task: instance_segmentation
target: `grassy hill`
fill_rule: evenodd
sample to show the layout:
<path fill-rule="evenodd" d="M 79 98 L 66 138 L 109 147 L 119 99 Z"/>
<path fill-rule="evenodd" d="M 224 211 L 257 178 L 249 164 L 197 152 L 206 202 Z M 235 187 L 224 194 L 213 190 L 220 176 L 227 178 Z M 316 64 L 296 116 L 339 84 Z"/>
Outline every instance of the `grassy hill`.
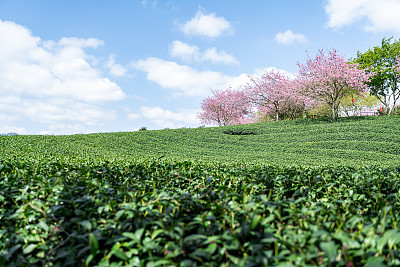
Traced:
<path fill-rule="evenodd" d="M 224 127 L 60 136 L 0 136 L 0 266 L 400 266 L 400 134 L 400 117 L 340 118 L 337 123 L 326 119 L 314 119 L 263 123 Z"/>
<path fill-rule="evenodd" d="M 222 127 L 145 131 L 117 133 L 100 133 L 84 135 L 54 136 L 24 136 L 0 137 L 0 144 L 1 148 L 0 156 L 4 158 L 55 158 L 71 161 L 89 160 L 95 162 L 107 160 L 112 161 L 138 161 L 152 159 L 158 159 L 178 161 L 198 161 L 215 163 L 271 165 L 335 166 L 339 165 L 354 166 L 397 166 L 400 162 L 400 116 L 391 117 L 367 117 L 339 118 L 338 122 L 333 122 L 329 119 L 312 119 L 289 121 L 282 121 Z"/>

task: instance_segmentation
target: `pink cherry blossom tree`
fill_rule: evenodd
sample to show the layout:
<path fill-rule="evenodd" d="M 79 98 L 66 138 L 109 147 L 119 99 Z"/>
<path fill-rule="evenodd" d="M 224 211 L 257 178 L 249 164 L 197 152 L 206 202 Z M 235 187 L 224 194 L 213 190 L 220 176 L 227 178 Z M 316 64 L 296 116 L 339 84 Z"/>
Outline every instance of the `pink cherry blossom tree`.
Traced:
<path fill-rule="evenodd" d="M 259 77 L 251 77 L 251 82 L 247 87 L 248 97 L 249 101 L 255 105 L 261 114 L 273 117 L 277 120 L 284 117 L 294 118 L 299 116 L 299 114 L 304 113 L 306 109 L 311 105 L 312 99 L 300 93 L 299 88 L 299 83 L 297 78 L 292 78 L 292 79 L 280 72 L 270 71 Z"/>
<path fill-rule="evenodd" d="M 288 94 L 289 89 L 287 88 L 288 84 L 288 78 L 280 72 L 269 71 L 271 72 L 264 73 L 261 77 L 254 76 L 250 78 L 252 83 L 247 87 L 249 101 L 256 105 L 258 109 L 258 111 L 264 115 L 274 116 L 279 121 L 279 114 L 283 112 L 286 107 L 286 102 Z"/>
<path fill-rule="evenodd" d="M 294 78 L 289 80 L 286 89 L 288 91 L 286 103 L 286 116 L 292 119 L 301 117 L 306 118 L 306 111 L 311 109 L 321 103 L 303 93 L 302 87 L 303 85 L 301 81 L 298 77 Z"/>
<path fill-rule="evenodd" d="M 337 115 L 340 102 L 342 98 L 351 93 L 361 95 L 369 91 L 366 83 L 371 75 L 364 70 L 358 69 L 358 64 L 351 64 L 342 57 L 338 55 L 336 50 L 328 51 L 327 55 L 321 49 L 314 59 L 310 59 L 304 64 L 298 63 L 299 69 L 299 74 L 301 78 L 300 82 L 302 83 L 303 94 L 316 100 L 329 104 L 332 110 L 332 119 L 336 120 Z"/>
<path fill-rule="evenodd" d="M 252 112 L 251 105 L 248 101 L 244 92 L 245 91 L 234 90 L 230 88 L 223 90 L 212 90 L 212 95 L 204 99 L 201 104 L 201 112 L 198 113 L 197 116 L 201 123 L 208 124 L 216 124 L 219 126 L 239 124 L 243 124 L 252 122 Z"/>

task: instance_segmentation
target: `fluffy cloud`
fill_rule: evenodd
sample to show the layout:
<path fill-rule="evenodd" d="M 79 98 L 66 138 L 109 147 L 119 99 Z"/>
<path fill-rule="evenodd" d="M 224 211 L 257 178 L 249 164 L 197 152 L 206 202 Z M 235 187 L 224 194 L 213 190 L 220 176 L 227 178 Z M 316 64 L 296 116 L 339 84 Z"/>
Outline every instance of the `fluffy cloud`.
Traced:
<path fill-rule="evenodd" d="M 224 88 L 229 87 L 230 87 L 234 89 L 244 89 L 247 85 L 251 84 L 251 78 L 252 76 L 256 77 L 260 77 L 261 76 L 265 73 L 270 71 L 279 72 L 285 75 L 290 78 L 295 78 L 296 74 L 287 71 L 282 69 L 279 69 L 275 67 L 267 67 L 265 68 L 259 68 L 255 69 L 253 74 L 251 74 L 243 73 L 237 76 L 231 78 Z"/>
<path fill-rule="evenodd" d="M 158 2 L 158 0 L 154 0 L 149 2 L 152 2 L 152 6 L 154 7 L 157 6 Z M 147 5 L 149 1 L 147 0 L 142 0 L 142 5 L 145 6 Z"/>
<path fill-rule="evenodd" d="M 132 113 L 131 111 L 128 111 L 127 116 L 128 120 L 133 121 L 137 120 L 141 118 L 141 115 L 136 113 Z"/>
<path fill-rule="evenodd" d="M 63 37 L 57 42 L 52 41 L 48 41 L 44 42 L 45 47 L 53 50 L 58 48 L 59 49 L 65 47 L 87 48 L 96 48 L 100 46 L 104 45 L 104 41 L 93 38 L 89 38 L 85 39 L 83 38 L 69 37 L 70 38 Z M 39 42 L 41 38 L 36 37 Z"/>
<path fill-rule="evenodd" d="M 19 120 L 26 119 L 34 123 L 46 125 L 48 129 L 52 129 L 51 133 L 59 134 L 64 133 L 73 133 L 82 132 L 85 127 L 90 126 L 101 125 L 102 122 L 114 120 L 116 117 L 116 111 L 112 110 L 107 110 L 93 104 L 84 103 L 65 98 L 48 98 L 44 101 L 39 98 L 25 98 L 17 96 L 5 97 L 0 99 L 0 113 L 12 116 L 8 118 L 9 124 L 13 124 L 18 123 Z M 16 133 L 24 134 L 25 131 Z M 70 131 L 65 132 L 66 129 L 70 129 Z"/>
<path fill-rule="evenodd" d="M 145 119 L 145 120 L 154 124 L 158 127 L 163 128 L 172 128 L 189 127 L 193 127 L 198 126 L 198 121 L 196 117 L 199 110 L 193 109 L 181 109 L 177 112 L 172 111 L 162 108 L 158 106 L 155 107 L 141 106 L 139 112 L 135 113 L 129 109 L 125 109 L 127 118 L 131 121 L 135 121 L 141 119 Z"/>
<path fill-rule="evenodd" d="M 198 110 L 182 110 L 178 112 L 173 112 L 169 110 L 164 109 L 160 107 L 152 107 L 142 106 L 140 109 L 141 116 L 149 120 L 158 126 L 162 128 L 173 128 L 186 127 L 190 127 L 198 125 L 198 121 L 196 117 Z"/>
<path fill-rule="evenodd" d="M 187 35 L 193 35 L 204 36 L 212 38 L 215 38 L 219 36 L 223 33 L 231 29 L 231 25 L 225 18 L 221 17 L 217 17 L 214 13 L 210 14 L 206 14 L 200 9 L 193 18 L 185 23 L 185 24 L 181 26 L 181 30 Z"/>
<path fill-rule="evenodd" d="M 173 41 L 173 42 L 170 46 L 169 51 L 171 56 L 177 58 L 178 58 L 184 61 L 196 61 L 200 59 L 200 49 L 196 46 L 187 44 L 181 41 Z"/>
<path fill-rule="evenodd" d="M 115 60 L 115 56 L 113 53 L 111 56 L 110 54 L 108 61 L 106 62 L 106 66 L 109 70 L 110 74 L 117 77 L 123 76 L 126 74 L 127 70 L 121 65 L 116 63 Z"/>
<path fill-rule="evenodd" d="M 172 91 L 172 95 L 176 96 L 203 97 L 209 95 L 211 89 L 226 88 L 230 87 L 240 89 L 247 85 L 250 81 L 249 74 L 244 73 L 237 76 L 229 76 L 219 72 L 207 71 L 200 71 L 186 65 L 181 65 L 175 62 L 165 60 L 158 58 L 146 58 L 148 59 L 136 61 L 131 64 L 136 69 L 146 72 L 148 80 L 156 83 L 162 87 Z M 294 77 L 295 74 L 273 67 L 255 69 L 257 70 L 251 75 L 261 75 L 265 72 L 270 71 L 279 71 L 290 77 Z"/>
<path fill-rule="evenodd" d="M 202 62 L 208 61 L 215 64 L 221 63 L 224 64 L 231 64 L 240 65 L 239 61 L 233 56 L 223 51 L 217 51 L 216 47 L 207 49 L 203 52 L 200 52 L 200 50 L 197 46 L 184 43 L 180 41 L 174 41 L 170 46 L 170 55 L 173 57 L 178 58 L 184 61 L 189 62 L 193 61 Z"/>
<path fill-rule="evenodd" d="M 255 69 L 254 74 L 252 75 L 256 76 L 260 76 L 267 72 L 272 72 L 270 71 L 277 72 L 278 72 L 292 79 L 294 79 L 297 75 L 297 74 L 287 71 L 283 69 L 279 69 L 275 67 L 268 67 L 264 68 L 259 68 Z"/>
<path fill-rule="evenodd" d="M 208 94 L 211 88 L 219 88 L 227 83 L 230 79 L 230 77 L 219 72 L 207 71 L 200 71 L 185 65 L 180 65 L 175 62 L 163 60 L 163 59 L 150 57 L 144 60 L 140 60 L 132 63 L 132 66 L 137 69 L 147 73 L 147 79 L 158 84 L 167 89 L 172 90 L 173 94 L 178 96 L 181 95 L 192 97 L 204 96 Z"/>
<path fill-rule="evenodd" d="M 14 133 L 21 134 L 26 134 L 26 129 L 22 127 L 13 126 L 7 125 L 0 125 L 0 134 Z"/>
<path fill-rule="evenodd" d="M 106 110 L 100 107 L 101 103 L 112 101 L 119 101 L 125 98 L 125 94 L 118 85 L 111 81 L 107 77 L 103 77 L 100 70 L 94 67 L 95 58 L 87 54 L 84 49 L 97 47 L 103 45 L 103 41 L 92 38 L 87 39 L 77 38 L 63 38 L 58 41 L 42 41 L 39 37 L 33 36 L 29 29 L 15 23 L 0 20 L 0 92 L 2 96 L 0 103 L 0 113 L 15 119 L 14 124 L 21 120 L 26 120 L 43 123 L 50 127 L 56 128 L 65 123 L 76 123 L 92 125 L 108 119 L 114 119 L 114 111 Z"/>
<path fill-rule="evenodd" d="M 306 36 L 300 33 L 294 33 L 290 30 L 288 30 L 282 33 L 281 32 L 277 33 L 275 37 L 275 41 L 278 43 L 284 44 L 301 43 L 306 43 L 307 41 L 307 40 Z"/>
<path fill-rule="evenodd" d="M 400 2 L 397 0 L 356 0 L 352 1 L 344 0 L 328 0 L 326 5 L 325 10 L 328 15 L 328 27 L 335 28 L 339 28 L 353 23 L 360 20 L 365 19 L 367 22 L 364 29 L 367 31 L 381 32 L 386 31 L 394 31 L 400 34 Z"/>
<path fill-rule="evenodd" d="M 210 94 L 210 89 L 219 89 L 231 87 L 235 89 L 240 89 L 247 85 L 250 81 L 249 74 L 244 73 L 237 76 L 229 76 L 219 72 L 207 71 L 200 71 L 185 65 L 181 65 L 175 62 L 165 60 L 158 58 L 149 58 L 132 63 L 133 68 L 146 72 L 148 80 L 156 83 L 164 88 L 172 91 L 172 95 L 177 96 L 200 97 L 204 97 Z M 295 77 L 295 74 L 273 67 L 256 69 L 254 74 L 250 75 L 260 75 L 267 71 L 279 71 L 291 77 Z"/>
<path fill-rule="evenodd" d="M 217 63 L 232 64 L 238 65 L 240 64 L 238 60 L 236 58 L 231 55 L 224 52 L 225 51 L 218 52 L 216 48 L 210 48 L 206 50 L 201 57 L 201 60 L 204 61 L 209 61 L 215 64 Z"/>

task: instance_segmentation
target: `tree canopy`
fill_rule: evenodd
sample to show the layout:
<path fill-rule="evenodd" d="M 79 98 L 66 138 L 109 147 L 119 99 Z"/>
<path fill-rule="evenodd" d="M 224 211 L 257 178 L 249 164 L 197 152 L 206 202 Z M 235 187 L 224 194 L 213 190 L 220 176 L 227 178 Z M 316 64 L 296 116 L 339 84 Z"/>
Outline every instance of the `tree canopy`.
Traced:
<path fill-rule="evenodd" d="M 400 95 L 400 90 L 399 86 L 400 78 L 398 63 L 400 55 L 400 39 L 394 41 L 392 37 L 387 39 L 383 38 L 381 46 L 376 46 L 363 53 L 362 54 L 359 50 L 356 58 L 351 61 L 358 63 L 360 68 L 364 69 L 372 75 L 369 82 L 367 83 L 370 90 L 371 94 L 376 96 L 385 107 L 387 114 L 391 114 L 399 99 Z"/>
<path fill-rule="evenodd" d="M 298 63 L 301 80 L 304 93 L 314 99 L 330 105 L 332 110 L 332 119 L 335 120 L 337 116 L 340 102 L 342 98 L 351 93 L 362 94 L 368 91 L 365 84 L 369 79 L 370 75 L 363 70 L 358 69 L 356 64 L 349 64 L 342 56 L 338 55 L 337 50 L 332 50 L 325 53 L 322 49 L 315 58 L 307 60 L 305 64 Z"/>
<path fill-rule="evenodd" d="M 268 117 L 273 117 L 277 120 L 288 118 L 294 119 L 305 115 L 307 111 L 321 104 L 329 105 L 333 121 L 338 116 L 339 106 L 342 100 L 349 95 L 356 96 L 364 96 L 368 91 L 368 83 L 372 72 L 360 67 L 358 63 L 353 63 L 346 60 L 334 50 L 325 52 L 321 49 L 316 56 L 307 60 L 304 64 L 299 63 L 299 74 L 290 78 L 286 74 L 272 71 L 267 72 L 260 76 L 249 77 L 251 81 L 244 90 L 212 90 L 212 96 L 202 100 L 202 110 L 198 115 L 200 121 L 207 124 L 212 123 L 219 125 L 239 124 L 253 121 L 256 117 L 255 114 Z M 400 69 L 400 65 L 396 65 L 396 69 Z"/>

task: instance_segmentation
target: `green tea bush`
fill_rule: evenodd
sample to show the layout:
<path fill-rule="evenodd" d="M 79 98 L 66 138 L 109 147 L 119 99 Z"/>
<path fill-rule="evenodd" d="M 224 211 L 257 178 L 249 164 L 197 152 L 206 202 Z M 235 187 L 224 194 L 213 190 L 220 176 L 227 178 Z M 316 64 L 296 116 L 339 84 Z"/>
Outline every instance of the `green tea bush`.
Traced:
<path fill-rule="evenodd" d="M 399 266 L 400 233 L 399 229 L 400 171 L 400 116 L 380 116 L 374 117 L 340 118 L 335 122 L 323 118 L 262 123 L 224 127 L 133 132 L 62 136 L 0 136 L 0 266 L 386 266 Z M 242 135 L 225 134 L 224 131 L 255 133 Z"/>
<path fill-rule="evenodd" d="M 12 162 L 2 161 L 0 167 L 0 264 L 4 266 L 173 266 L 245 266 L 280 265 L 317 266 L 321 265 L 358 266 L 380 263 L 394 266 L 400 264 L 399 255 L 400 236 L 399 223 L 400 173 L 398 168 L 383 169 L 323 168 L 252 167 L 178 162 L 145 162 L 134 164 L 118 164 L 107 162 L 97 165 L 28 161 Z"/>
<path fill-rule="evenodd" d="M 397 166 L 400 161 L 400 116 L 371 116 L 367 117 L 339 118 L 337 123 L 328 118 L 320 118 L 289 121 L 279 121 L 222 127 L 214 127 L 190 129 L 168 129 L 156 131 L 140 131 L 120 133 L 109 133 L 63 136 L 0 136 L 0 158 L 25 159 L 37 159 L 41 161 L 61 160 L 71 162 L 85 162 L 100 163 L 106 160 L 118 162 L 135 162 L 145 160 L 153 160 L 161 157 L 173 161 L 188 161 L 212 163 L 269 165 L 286 166 L 342 166 L 363 167 L 371 166 L 386 167 Z M 250 133 L 257 133 L 244 135 L 224 134 L 224 131 Z"/>

